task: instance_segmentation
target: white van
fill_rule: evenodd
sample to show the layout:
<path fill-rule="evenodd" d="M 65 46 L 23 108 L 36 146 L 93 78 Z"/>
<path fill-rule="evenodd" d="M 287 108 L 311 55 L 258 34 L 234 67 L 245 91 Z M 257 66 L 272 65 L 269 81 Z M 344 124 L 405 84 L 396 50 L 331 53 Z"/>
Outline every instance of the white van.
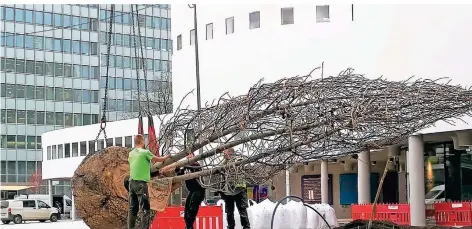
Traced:
<path fill-rule="evenodd" d="M 57 222 L 59 217 L 59 213 L 56 208 L 52 208 L 47 204 L 44 201 L 32 199 L 25 199 L 23 200 L 9 200 L 1 201 L 1 220 L 4 224 L 8 224 L 12 221 L 16 224 L 20 224 L 25 221 L 37 221 L 44 222 L 49 219 L 52 222 Z"/>
<path fill-rule="evenodd" d="M 48 204 L 49 205 L 59 209 L 59 213 L 62 214 L 70 214 L 72 209 L 72 202 L 70 198 L 66 195 L 53 195 L 53 203 L 50 203 L 49 196 L 50 195 L 44 194 L 31 194 L 27 195 L 18 195 L 13 198 L 16 199 L 33 199 L 40 200 Z"/>
<path fill-rule="evenodd" d="M 431 189 L 425 196 L 425 204 L 432 204 L 436 202 L 444 202 L 445 200 L 445 185 L 438 185 Z"/>

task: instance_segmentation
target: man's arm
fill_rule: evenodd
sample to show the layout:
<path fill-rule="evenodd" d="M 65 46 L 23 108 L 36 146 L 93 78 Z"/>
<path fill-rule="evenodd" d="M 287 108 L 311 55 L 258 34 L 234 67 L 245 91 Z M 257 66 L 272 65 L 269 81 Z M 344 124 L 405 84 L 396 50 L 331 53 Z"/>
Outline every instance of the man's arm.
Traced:
<path fill-rule="evenodd" d="M 152 160 L 151 160 L 153 164 L 157 162 L 163 162 L 167 159 L 171 157 L 171 155 L 169 154 L 167 155 L 162 157 L 154 156 L 153 154 Z"/>

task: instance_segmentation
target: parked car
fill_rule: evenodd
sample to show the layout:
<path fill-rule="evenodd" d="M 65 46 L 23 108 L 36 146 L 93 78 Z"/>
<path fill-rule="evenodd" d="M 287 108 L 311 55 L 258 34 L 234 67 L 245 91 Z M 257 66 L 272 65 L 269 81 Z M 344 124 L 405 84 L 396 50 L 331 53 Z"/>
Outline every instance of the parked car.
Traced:
<path fill-rule="evenodd" d="M 59 213 L 57 209 L 51 207 L 43 201 L 34 199 L 25 199 L 23 200 L 7 200 L 1 201 L 1 220 L 4 224 L 8 224 L 13 221 L 16 224 L 20 224 L 24 221 L 37 221 L 44 222 L 49 219 L 52 222 L 56 222 L 59 217 Z"/>
<path fill-rule="evenodd" d="M 444 202 L 445 200 L 445 185 L 440 185 L 433 187 L 425 196 L 425 204 L 432 204 L 436 202 Z"/>

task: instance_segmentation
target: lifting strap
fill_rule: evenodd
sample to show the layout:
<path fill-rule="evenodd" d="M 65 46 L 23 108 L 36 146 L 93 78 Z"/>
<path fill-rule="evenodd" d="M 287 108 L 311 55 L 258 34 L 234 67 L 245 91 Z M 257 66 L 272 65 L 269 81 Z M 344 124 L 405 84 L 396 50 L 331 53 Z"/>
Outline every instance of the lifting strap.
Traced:
<path fill-rule="evenodd" d="M 148 118 L 148 148 L 154 155 L 159 156 L 159 146 L 155 130 L 154 123 L 151 113 L 149 95 L 148 91 L 147 76 L 147 69 L 145 61 L 143 48 L 142 41 L 142 36 L 141 34 L 139 17 L 137 4 L 134 8 L 132 3 L 131 6 L 132 24 L 133 40 L 135 48 L 136 66 L 136 70 L 138 82 L 137 84 L 138 94 L 138 132 L 139 134 L 144 135 L 143 122 L 143 110 L 141 102 L 141 89 L 139 73 L 139 69 L 142 68 L 143 70 L 145 95 L 146 99 L 147 107 L 146 113 Z M 136 38 L 136 26 L 138 31 L 138 43 L 137 45 Z M 135 18 L 137 26 L 134 25 Z M 139 53 L 138 50 L 138 45 L 139 47 Z"/>

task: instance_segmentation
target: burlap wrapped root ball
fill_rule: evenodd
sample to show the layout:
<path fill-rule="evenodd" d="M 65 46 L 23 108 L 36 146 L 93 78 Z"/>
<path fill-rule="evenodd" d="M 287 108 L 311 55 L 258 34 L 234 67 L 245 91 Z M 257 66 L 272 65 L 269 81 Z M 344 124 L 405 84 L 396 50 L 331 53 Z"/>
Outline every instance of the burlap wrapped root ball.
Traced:
<path fill-rule="evenodd" d="M 129 175 L 128 155 L 131 149 L 123 147 L 112 146 L 93 154 L 87 155 L 77 169 L 72 179 L 72 186 L 76 209 L 78 216 L 92 229 L 127 229 L 128 200 L 128 193 L 124 186 L 124 181 Z M 149 186 L 149 195 L 151 202 L 151 209 L 150 225 L 154 217 L 158 206 L 162 207 L 164 203 L 167 203 L 170 193 L 181 186 L 180 182 L 172 184 L 172 178 L 164 178 L 160 179 L 154 178 Z M 158 180 L 160 189 L 154 185 Z M 138 229 L 141 222 L 137 222 Z M 165 174 L 171 176 L 176 174 Z M 164 194 L 161 190 L 166 190 Z M 161 187 L 164 182 L 164 188 Z"/>

